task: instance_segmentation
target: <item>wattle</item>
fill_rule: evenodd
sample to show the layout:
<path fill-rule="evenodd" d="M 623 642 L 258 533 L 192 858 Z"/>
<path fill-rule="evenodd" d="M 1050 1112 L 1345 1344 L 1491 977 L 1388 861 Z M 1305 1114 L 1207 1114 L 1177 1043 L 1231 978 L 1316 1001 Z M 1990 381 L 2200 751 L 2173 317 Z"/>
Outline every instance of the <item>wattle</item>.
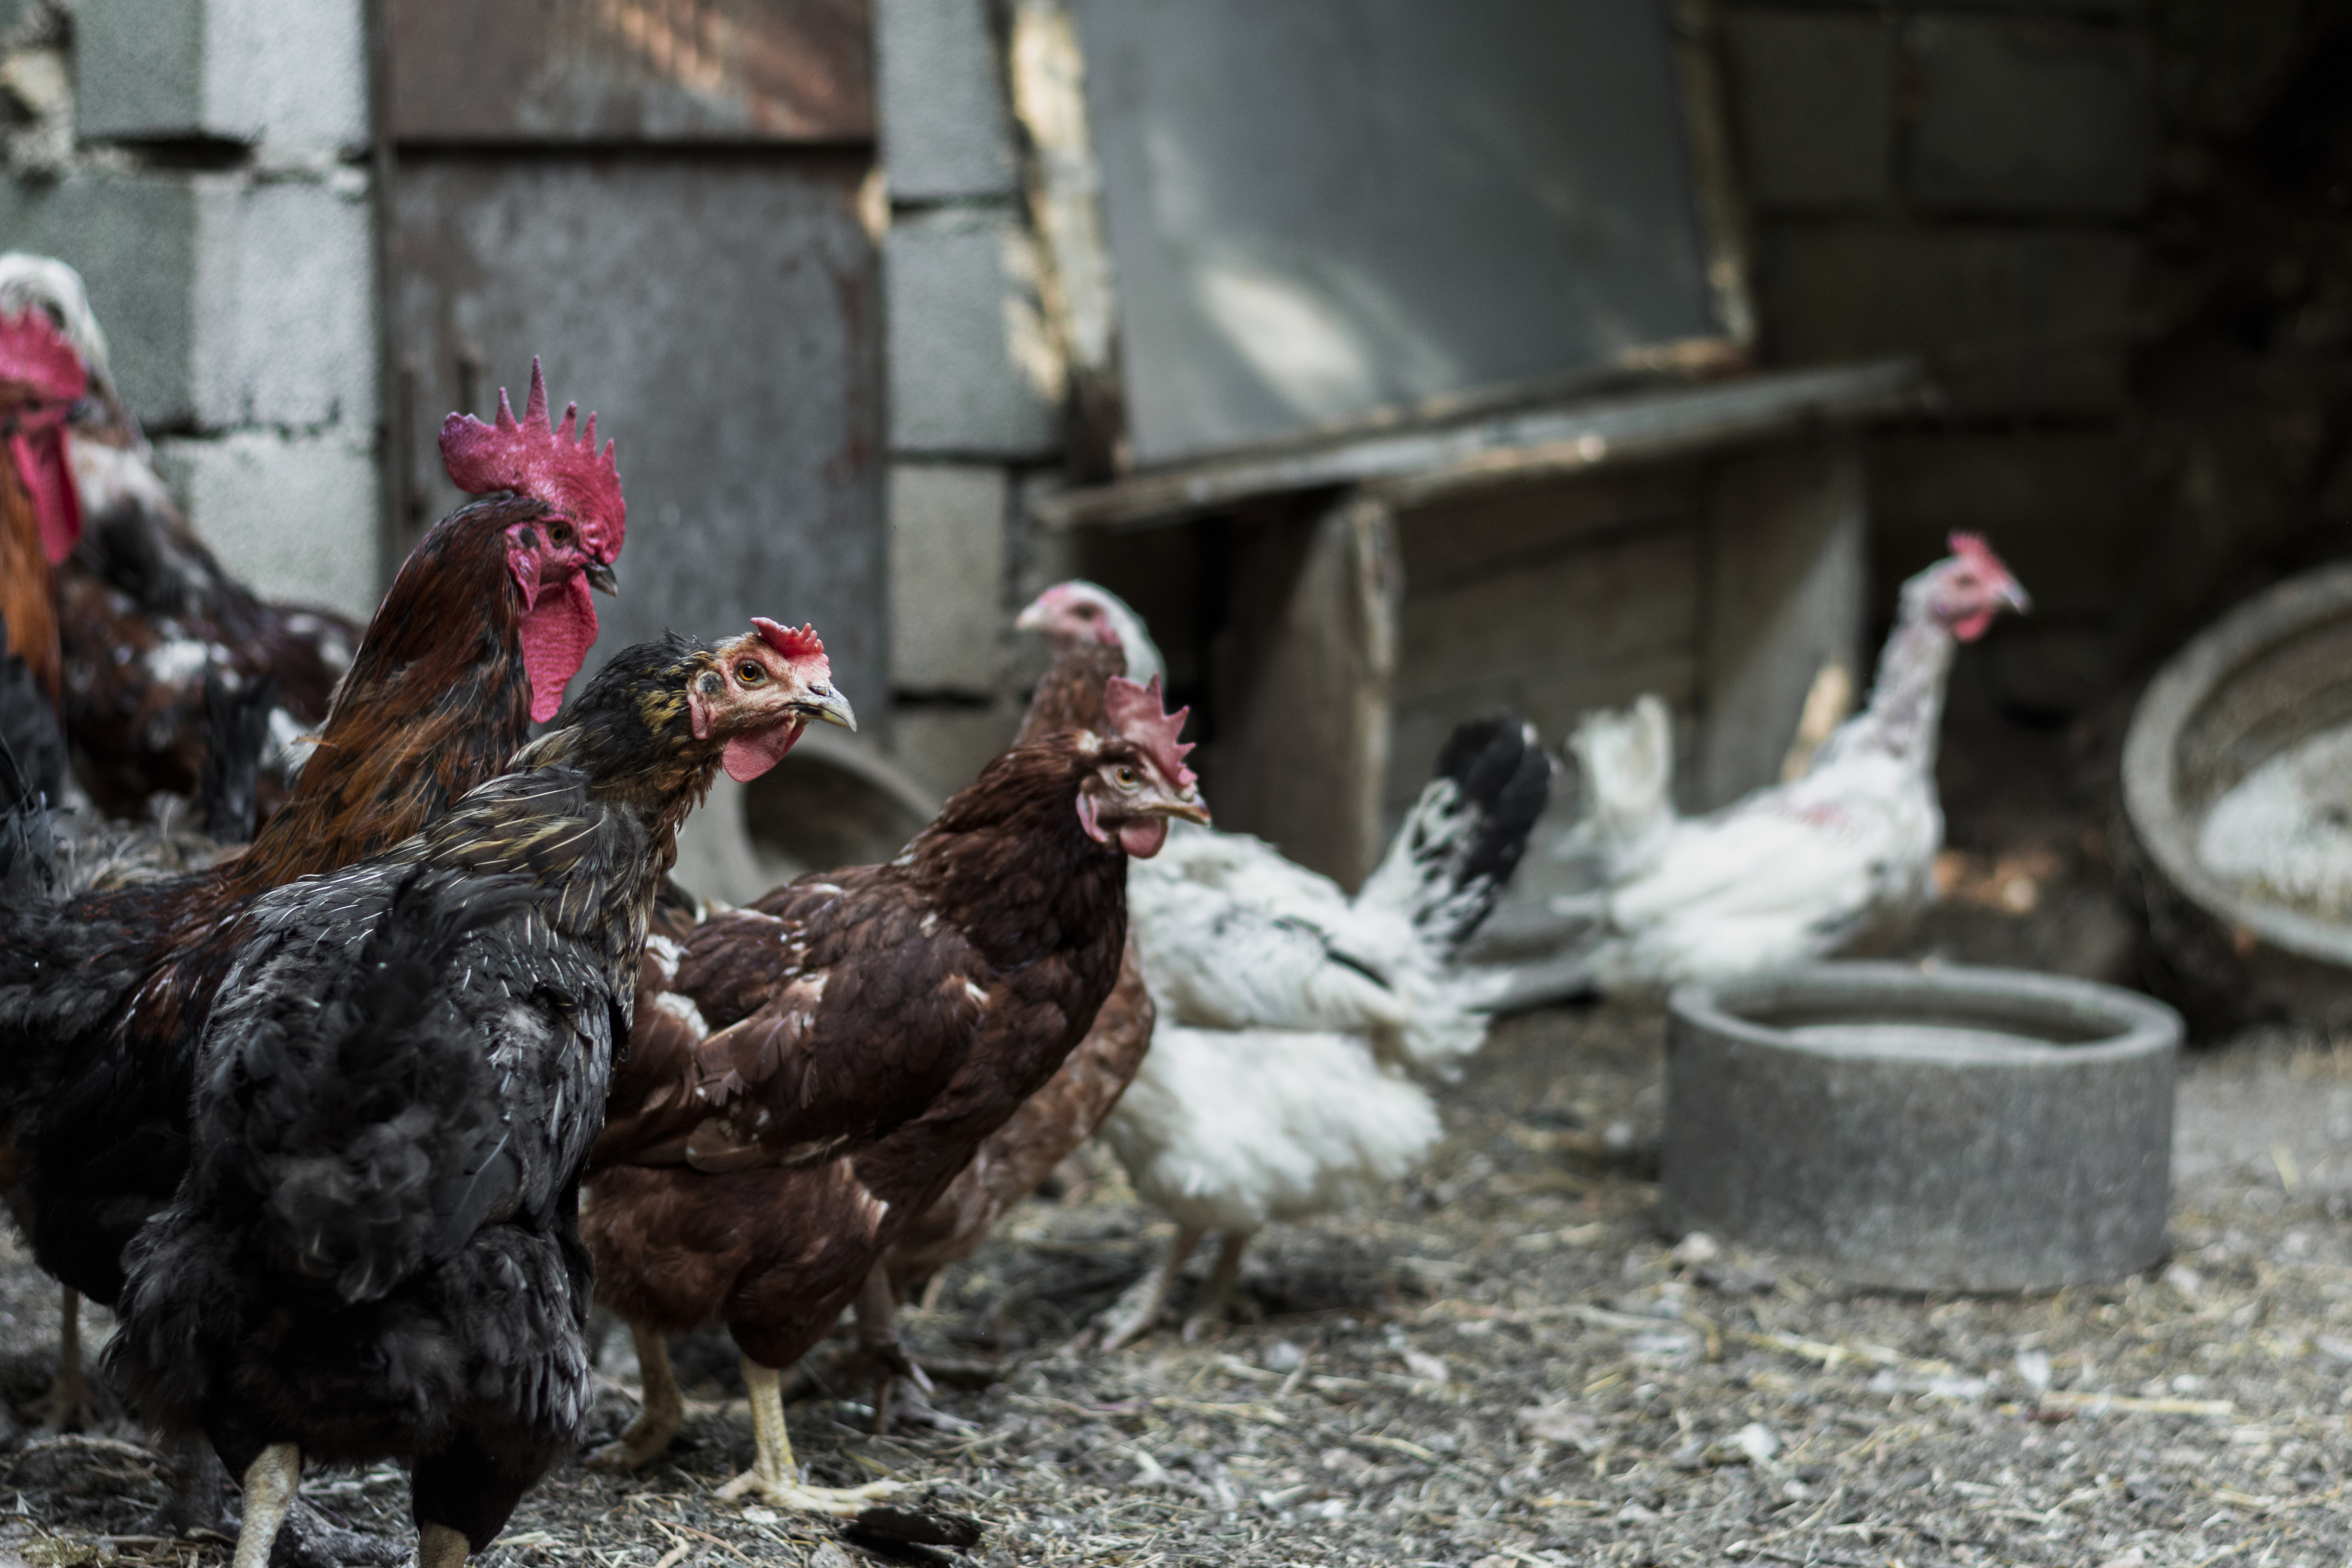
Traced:
<path fill-rule="evenodd" d="M 531 689 L 530 718 L 543 723 L 560 711 L 568 682 L 579 669 L 598 634 L 598 623 L 589 587 L 583 577 L 574 576 L 557 592 L 541 592 L 520 618 L 520 634 L 525 668 Z"/>
<path fill-rule="evenodd" d="M 792 748 L 805 728 L 803 721 L 792 720 L 763 730 L 738 736 L 725 742 L 720 762 L 729 777 L 738 783 L 750 783 L 775 766 Z"/>
<path fill-rule="evenodd" d="M 10 437 L 11 454 L 34 505 L 44 554 L 52 564 L 62 563 L 71 552 L 81 532 L 82 516 L 78 490 L 71 478 L 61 430 L 53 429 Z"/>
<path fill-rule="evenodd" d="M 1154 816 L 1129 819 L 1118 827 L 1118 837 L 1120 846 L 1131 858 L 1147 859 L 1156 855 L 1163 846 L 1168 833 L 1168 818 Z"/>

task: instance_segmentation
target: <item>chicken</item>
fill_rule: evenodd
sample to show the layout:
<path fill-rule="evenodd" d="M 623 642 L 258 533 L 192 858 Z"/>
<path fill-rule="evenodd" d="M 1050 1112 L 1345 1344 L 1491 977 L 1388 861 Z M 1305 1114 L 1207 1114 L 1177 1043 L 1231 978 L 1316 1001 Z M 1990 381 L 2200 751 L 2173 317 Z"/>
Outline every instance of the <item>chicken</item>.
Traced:
<path fill-rule="evenodd" d="M 1106 1349 L 1129 1342 L 1155 1322 L 1176 1278 L 1203 1234 L 1221 1235 L 1221 1257 L 1201 1315 L 1221 1309 L 1235 1280 L 1249 1237 L 1269 1222 L 1323 1213 L 1401 1175 L 1425 1154 L 1439 1134 L 1434 1107 L 1415 1074 L 1442 1074 L 1485 1041 L 1487 1002 L 1501 983 L 1456 969 L 1452 956 L 1492 909 L 1548 799 L 1550 764 L 1524 724 L 1503 718 L 1462 725 L 1381 863 L 1355 898 L 1250 836 L 1176 826 L 1163 856 L 1132 868 L 1128 887 L 1137 941 L 1157 1018 L 1149 1052 L 1102 1131 L 1142 1196 L 1179 1221 L 1171 1255 L 1104 1323 Z M 1133 610 L 1096 584 L 1070 582 L 1047 590 L 1020 618 L 1066 648 L 1094 642 L 1120 647 L 1130 668 L 1158 669 L 1160 657 Z"/>
<path fill-rule="evenodd" d="M 54 571 L 55 621 L 61 680 L 52 681 L 67 732 L 80 754 L 81 780 L 100 809 L 115 816 L 141 816 L 153 794 L 196 794 L 205 752 L 206 681 L 230 694 L 265 680 L 275 684 L 268 722 L 274 745 L 258 784 L 257 812 L 264 819 L 284 801 L 302 749 L 293 742 L 324 719 L 334 685 L 350 664 L 360 629 L 333 611 L 264 602 L 227 574 L 183 517 L 154 467 L 146 441 L 112 388 L 105 344 L 78 273 L 52 258 L 0 254 L 0 310 L 54 325 L 80 382 L 70 399 L 70 418 L 32 438 L 42 456 L 41 539 Z M 0 542 L 0 554 L 22 548 Z M 15 595 L 4 605 L 15 620 Z M 20 450 L 19 474 L 30 472 Z"/>
<path fill-rule="evenodd" d="M 55 569 L 69 554 L 81 531 L 81 509 L 67 467 L 64 427 L 69 411 L 83 396 L 89 378 L 72 347 L 44 311 L 29 307 L 10 307 L 0 294 L 0 433 L 6 437 L 8 461 L 0 462 L 0 613 L 6 620 L 5 652 L 23 659 L 52 705 L 59 700 L 63 668 L 57 616 Z"/>
<path fill-rule="evenodd" d="M 922 1282 L 976 1250 L 1008 1210 L 1035 1192 L 1098 1128 L 1131 1081 L 1150 1044 L 1155 1016 L 1131 931 L 1123 951 L 1118 980 L 1084 1038 L 1053 1076 L 981 1145 L 940 1198 L 908 1225 L 868 1281 L 856 1307 L 860 1339 L 877 1369 L 874 1411 L 877 1434 L 888 1431 L 894 1376 L 908 1376 L 927 1394 L 928 1382 L 899 1342 L 896 1310 Z M 1062 651 L 1034 694 L 1015 744 L 1034 742 L 1062 730 L 1100 731 L 1106 723 L 1102 698 L 1108 678 L 1121 673 L 1126 660 L 1115 647 L 1090 641 Z"/>
<path fill-rule="evenodd" d="M 1798 779 L 1758 791 L 1706 817 L 1680 818 L 1671 805 L 1672 743 L 1664 703 L 1647 698 L 1629 714 L 1589 717 L 1573 742 L 1586 767 L 1589 807 L 1573 848 L 1598 847 L 1608 883 L 1600 892 L 1556 900 L 1559 913 L 1592 918 L 1596 928 L 1569 957 L 1515 984 L 1512 1001 L 1525 1003 L 1594 988 L 1612 994 L 1654 992 L 1685 981 L 1719 979 L 1819 958 L 1916 911 L 1933 898 L 1932 867 L 1943 836 L 1934 771 L 1945 683 L 1957 646 L 1979 638 L 2001 611 L 2028 609 L 2028 595 L 1983 539 L 1954 533 L 1948 557 L 1906 582 L 1868 706 L 1832 732 Z"/>
<path fill-rule="evenodd" d="M 247 848 L 194 875 L 92 893 L 59 908 L 20 901 L 0 908 L 0 1163 L 9 1174 L 7 1199 L 40 1264 L 75 1290 L 111 1302 L 121 1289 L 121 1251 L 146 1216 L 169 1201 L 185 1170 L 187 1111 L 195 1041 L 242 933 L 241 912 L 265 889 L 379 853 L 409 837 L 466 791 L 499 773 L 528 734 L 532 714 L 551 711 L 595 633 L 586 584 L 611 585 L 610 564 L 623 546 L 625 510 L 610 447 L 573 439 L 572 416 L 551 430 L 536 365 L 529 410 L 519 426 L 503 400 L 496 429 L 454 414 L 443 428 L 444 460 L 462 488 L 494 493 L 436 523 L 401 568 L 362 646 L 294 794 Z M 69 1347 L 58 1392 L 68 1414 L 79 1397 L 79 1366 Z"/>
<path fill-rule="evenodd" d="M 644 996 L 584 1196 L 583 1232 L 595 1260 L 598 1300 L 633 1325 L 646 1392 L 642 1416 L 591 1464 L 633 1469 L 664 1451 L 684 1415 L 664 1336 L 718 1321 L 740 1346 L 757 1441 L 756 1466 L 721 1490 L 799 1510 L 851 1515 L 890 1487 L 832 1489 L 802 1485 L 783 1423 L 779 1376 L 829 1329 L 905 1230 L 1077 1047 L 1115 983 L 1126 938 L 1126 866 L 1160 850 L 1172 817 L 1207 817 L 1177 737 L 1184 714 L 1164 715 L 1159 687 L 1110 680 L 1102 731 L 1061 731 L 1001 753 L 889 864 L 806 876 L 699 927 L 682 948 L 654 952 L 657 995 Z"/>
<path fill-rule="evenodd" d="M 245 1483 L 236 1568 L 263 1568 L 305 1463 L 409 1462 L 422 1568 L 453 1568 L 489 1544 L 523 1495 L 572 1445 L 592 1394 L 584 1335 L 590 1279 L 577 1228 L 577 1185 L 602 1115 L 614 1048 L 627 1033 L 650 906 L 676 855 L 675 833 L 720 767 L 744 782 L 776 765 L 813 719 L 855 726 L 814 632 L 755 619 L 753 631 L 710 647 L 674 636 L 615 654 L 553 730 L 416 836 L 372 858 L 264 893 L 245 915 L 230 973 L 201 1039 L 187 1181 L 136 1237 L 107 1366 L 131 1409 L 169 1431 L 201 1431 Z"/>

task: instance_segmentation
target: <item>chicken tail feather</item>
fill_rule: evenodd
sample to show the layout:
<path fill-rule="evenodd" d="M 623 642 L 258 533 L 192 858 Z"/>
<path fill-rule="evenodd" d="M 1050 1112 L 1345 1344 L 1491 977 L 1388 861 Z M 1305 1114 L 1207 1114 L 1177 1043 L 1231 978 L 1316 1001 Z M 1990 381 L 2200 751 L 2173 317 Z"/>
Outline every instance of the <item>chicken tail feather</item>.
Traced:
<path fill-rule="evenodd" d="M 1523 854 L 1537 821 L 1548 805 L 1552 766 L 1532 726 L 1508 714 L 1465 722 L 1456 728 L 1441 752 L 1434 773 L 1373 876 L 1368 881 L 1358 901 L 1389 900 L 1402 905 L 1417 930 L 1442 953 L 1448 956 L 1484 922 Z"/>

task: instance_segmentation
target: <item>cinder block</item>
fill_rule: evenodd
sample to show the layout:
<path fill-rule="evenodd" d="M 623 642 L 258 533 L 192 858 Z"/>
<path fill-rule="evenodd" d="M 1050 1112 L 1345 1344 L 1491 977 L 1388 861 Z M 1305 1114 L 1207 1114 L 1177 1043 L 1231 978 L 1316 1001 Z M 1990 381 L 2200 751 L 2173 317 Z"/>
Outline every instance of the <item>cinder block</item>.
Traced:
<path fill-rule="evenodd" d="M 942 799 L 973 781 L 990 759 L 1011 743 L 1019 728 L 1020 714 L 1009 705 L 992 708 L 956 709 L 926 705 L 898 708 L 894 717 L 891 732 L 892 759 L 920 784 Z"/>
<path fill-rule="evenodd" d="M 116 384 L 135 415 L 152 427 L 185 426 L 196 417 L 191 376 L 193 333 L 188 280 L 194 272 L 198 232 L 196 193 L 183 178 L 101 174 L 77 174 L 54 183 L 0 179 L 0 234 L 9 247 L 59 257 L 82 272 L 95 312 L 106 331 Z"/>
<path fill-rule="evenodd" d="M 2158 150 L 2150 63 L 2143 41 L 2133 33 L 2038 21 L 1945 16 L 1918 18 L 1906 28 L 1906 46 L 1919 84 L 1907 184 L 1921 206 L 1951 211 L 2126 215 L 2141 207 L 2152 188 Z"/>
<path fill-rule="evenodd" d="M 1926 353 L 1956 412 L 1976 413 L 2105 411 L 2120 405 L 2125 395 L 2123 343 L 2138 251 L 2132 237 L 2113 231 L 2061 227 L 1922 226 L 1893 222 L 1783 222 L 1765 226 L 1759 287 L 1768 342 L 1780 363 L 1819 363 L 1894 353 Z"/>
<path fill-rule="evenodd" d="M 1773 9 L 1733 13 L 1723 21 L 1731 100 L 1747 195 L 1760 207 L 1802 207 L 1879 202 L 1890 194 L 1895 30 L 1876 15 Z"/>
<path fill-rule="evenodd" d="M 992 694 L 1003 679 L 1010 650 L 1006 607 L 1009 481 L 1003 469 L 985 467 L 900 464 L 891 468 L 888 483 L 889 573 L 892 685 L 898 689 L 922 692 Z"/>
<path fill-rule="evenodd" d="M 249 183 L 240 176 L 205 176 L 198 183 L 200 218 L 194 279 L 191 378 L 196 418 L 202 425 L 373 426 L 377 418 L 372 246 L 365 191 L 309 182 Z"/>
<path fill-rule="evenodd" d="M 1014 213 L 1006 210 L 929 213 L 890 229 L 884 249 L 891 405 L 890 444 L 895 452 L 1013 458 L 1045 455 L 1058 444 L 1058 367 L 1034 290 L 1034 250 Z"/>
<path fill-rule="evenodd" d="M 333 607 L 365 622 L 381 596 L 378 472 L 373 448 L 341 435 L 291 437 L 245 430 L 217 438 L 177 438 L 158 443 L 158 458 L 194 524 L 229 568 L 267 598 Z"/>
<path fill-rule="evenodd" d="M 90 141 L 221 138 L 239 142 L 361 146 L 367 139 L 365 37 L 362 0 L 80 0 L 76 16 L 79 132 Z"/>
<path fill-rule="evenodd" d="M 1003 71 L 990 30 L 985 0 L 877 0 L 874 15 L 882 159 L 894 199 L 919 201 L 1012 195 L 1019 188 Z"/>
<path fill-rule="evenodd" d="M 81 271 L 107 336 L 117 384 L 142 422 L 163 429 L 252 424 L 372 426 L 377 417 L 372 245 L 364 191 L 302 180 L 256 184 L 242 175 L 177 176 L 89 174 L 49 184 L 0 180 L 0 233 L 10 246 L 60 257 Z"/>

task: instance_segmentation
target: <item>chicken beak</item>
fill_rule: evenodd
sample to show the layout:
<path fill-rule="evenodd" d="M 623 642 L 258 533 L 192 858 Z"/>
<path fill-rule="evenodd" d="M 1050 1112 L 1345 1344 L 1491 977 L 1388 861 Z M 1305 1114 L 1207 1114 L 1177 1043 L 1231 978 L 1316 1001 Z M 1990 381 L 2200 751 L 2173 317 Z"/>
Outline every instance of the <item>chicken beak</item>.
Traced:
<path fill-rule="evenodd" d="M 583 575 L 591 587 L 608 595 L 617 595 L 617 579 L 611 566 L 602 562 L 591 561 L 583 569 Z"/>
<path fill-rule="evenodd" d="M 853 709 L 846 698 L 835 688 L 827 685 L 810 689 L 806 700 L 796 705 L 799 710 L 810 718 L 835 724 L 856 733 L 857 726 Z"/>
<path fill-rule="evenodd" d="M 1017 616 L 1014 626 L 1015 631 L 1031 631 L 1045 627 L 1048 612 L 1045 599 L 1041 597 L 1025 606 Z"/>
<path fill-rule="evenodd" d="M 1211 813 L 1196 786 L 1189 784 L 1181 794 L 1171 794 L 1162 789 L 1151 800 L 1150 808 L 1160 815 L 1181 818 L 1203 826 L 1211 825 Z"/>
<path fill-rule="evenodd" d="M 2030 612 L 2032 605 L 2030 596 L 2021 584 L 2012 578 L 2004 584 L 1999 595 L 2000 602 L 2017 613 L 2022 614 Z"/>

